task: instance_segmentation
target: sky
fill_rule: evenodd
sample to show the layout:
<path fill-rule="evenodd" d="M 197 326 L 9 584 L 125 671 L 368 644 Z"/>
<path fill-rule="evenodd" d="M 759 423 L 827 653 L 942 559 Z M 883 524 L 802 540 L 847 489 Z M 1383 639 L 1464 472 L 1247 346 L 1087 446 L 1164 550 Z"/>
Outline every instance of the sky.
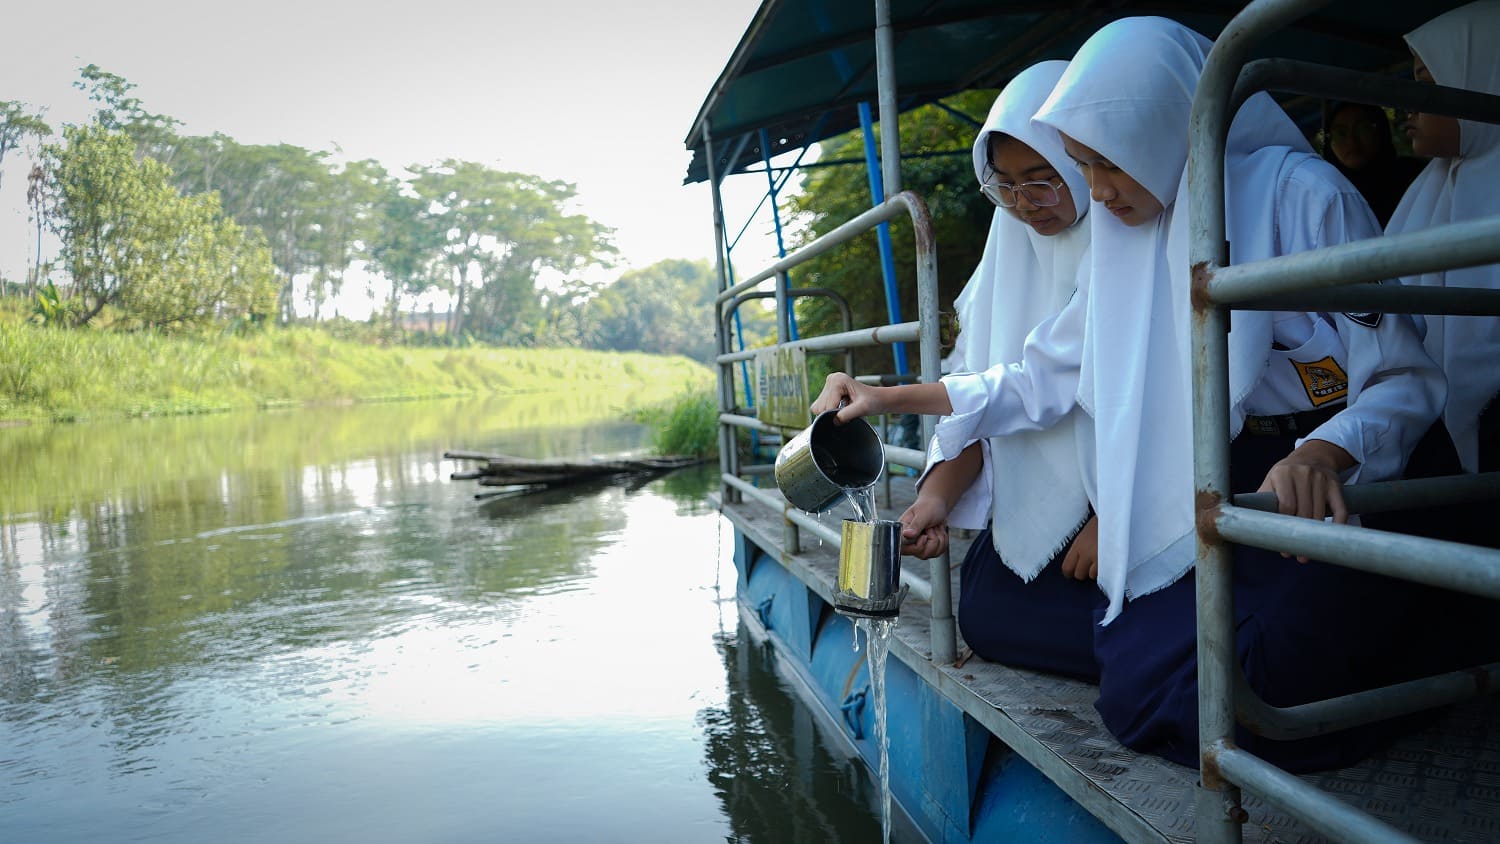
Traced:
<path fill-rule="evenodd" d="M 689 156 L 683 142 L 703 101 L 759 6 L 759 0 L 541 0 L 427 0 L 399 3 L 388 0 L 261 0 L 252 4 L 174 0 L 72 0 L 66 3 L 18 3 L 6 11 L 7 46 L 0 53 L 0 98 L 43 108 L 51 127 L 87 120 L 92 108 L 74 84 L 80 67 L 93 63 L 128 80 L 147 110 L 179 119 L 181 134 L 223 133 L 244 144 L 287 143 L 353 160 L 373 157 L 392 169 L 456 158 L 573 183 L 579 192 L 576 210 L 613 229 L 621 263 L 608 277 L 667 258 L 710 259 L 713 252 L 711 205 L 707 185 L 682 186 Z M 32 230 L 24 208 L 26 155 L 7 154 L 0 183 L 0 274 L 23 279 Z M 731 235 L 745 224 L 764 190 L 764 176 L 728 178 L 723 189 Z M 736 266 L 756 270 L 776 256 L 769 213 L 752 223 L 735 256 Z"/>

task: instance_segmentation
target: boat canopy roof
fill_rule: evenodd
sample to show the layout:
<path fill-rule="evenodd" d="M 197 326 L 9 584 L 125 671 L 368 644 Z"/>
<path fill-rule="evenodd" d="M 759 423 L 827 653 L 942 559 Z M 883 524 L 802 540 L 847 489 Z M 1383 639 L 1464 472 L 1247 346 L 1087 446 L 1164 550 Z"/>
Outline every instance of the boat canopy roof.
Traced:
<path fill-rule="evenodd" d="M 718 175 L 741 172 L 763 160 L 760 132 L 766 130 L 770 156 L 798 149 L 859 127 L 858 104 L 877 102 L 874 0 L 764 0 L 694 119 L 684 144 L 693 152 L 684 184 L 708 180 L 704 133 L 711 131 Z M 903 112 L 965 90 L 1000 88 L 1021 70 L 1042 59 L 1069 58 L 1089 35 L 1111 20 L 1132 15 L 1165 15 L 1214 38 L 1244 2 L 1021 2 L 989 0 L 890 0 L 898 107 Z M 1417 3 L 1406 0 L 1338 0 L 1299 20 L 1256 50 L 1255 58 L 1283 57 L 1370 71 L 1397 72 L 1411 60 L 1401 36 L 1441 12 L 1462 5 L 1462 0 Z M 1293 114 L 1305 125 L 1318 119 L 1315 104 Z M 748 134 L 749 138 L 734 166 L 729 168 L 728 155 Z"/>

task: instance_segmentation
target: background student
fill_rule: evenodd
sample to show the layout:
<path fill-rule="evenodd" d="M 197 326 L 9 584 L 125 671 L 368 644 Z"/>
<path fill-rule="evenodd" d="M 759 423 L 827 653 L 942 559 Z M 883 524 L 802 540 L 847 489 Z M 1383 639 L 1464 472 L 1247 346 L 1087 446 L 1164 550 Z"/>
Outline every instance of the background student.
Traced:
<path fill-rule="evenodd" d="M 1325 156 L 1344 174 L 1367 201 L 1381 226 L 1386 224 L 1407 188 L 1426 163 L 1423 159 L 1399 155 L 1393 140 L 1390 119 L 1380 106 L 1346 101 L 1333 106 L 1325 139 Z"/>

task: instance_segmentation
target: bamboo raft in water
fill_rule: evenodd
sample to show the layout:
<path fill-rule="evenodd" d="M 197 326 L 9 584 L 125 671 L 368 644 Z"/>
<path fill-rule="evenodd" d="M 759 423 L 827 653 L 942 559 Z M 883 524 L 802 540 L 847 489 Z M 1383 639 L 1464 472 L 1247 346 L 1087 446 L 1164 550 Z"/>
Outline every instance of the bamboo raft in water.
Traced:
<path fill-rule="evenodd" d="M 476 480 L 480 486 L 502 488 L 476 494 L 476 498 L 523 493 L 531 490 L 615 476 L 665 472 L 703 462 L 702 458 L 679 456 L 587 460 L 583 461 L 556 459 L 541 460 L 504 455 L 449 451 L 443 454 L 445 459 L 476 461 L 482 464 L 474 469 L 450 473 L 451 480 Z"/>

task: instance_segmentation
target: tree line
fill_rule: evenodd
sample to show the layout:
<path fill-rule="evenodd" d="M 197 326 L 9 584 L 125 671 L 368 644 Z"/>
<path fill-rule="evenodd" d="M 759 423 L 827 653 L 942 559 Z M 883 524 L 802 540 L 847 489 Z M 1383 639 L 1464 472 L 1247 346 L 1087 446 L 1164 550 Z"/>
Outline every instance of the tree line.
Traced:
<path fill-rule="evenodd" d="M 572 210 L 575 185 L 456 159 L 409 166 L 394 174 L 376 160 L 337 162 L 330 153 L 287 144 L 245 145 L 222 133 L 203 136 L 178 134 L 179 120 L 147 110 L 128 80 L 90 64 L 75 83 L 96 108 L 89 122 L 52 131 L 43 111 L 16 101 L 0 102 L 0 157 L 31 145 L 35 150 L 27 184 L 27 207 L 35 245 L 24 282 L 3 282 L 0 292 L 30 297 L 37 320 L 70 327 L 179 330 L 283 324 L 325 318 L 355 268 L 386 280 L 390 290 L 370 322 L 399 339 L 403 309 L 435 295 L 451 303 L 436 334 L 441 342 L 528 346 L 558 345 L 680 353 L 704 360 L 712 359 L 714 275 L 705 261 L 664 261 L 603 284 L 585 280 L 587 267 L 611 267 L 617 256 L 610 228 Z M 57 255 L 42 254 L 46 232 L 56 235 Z"/>

